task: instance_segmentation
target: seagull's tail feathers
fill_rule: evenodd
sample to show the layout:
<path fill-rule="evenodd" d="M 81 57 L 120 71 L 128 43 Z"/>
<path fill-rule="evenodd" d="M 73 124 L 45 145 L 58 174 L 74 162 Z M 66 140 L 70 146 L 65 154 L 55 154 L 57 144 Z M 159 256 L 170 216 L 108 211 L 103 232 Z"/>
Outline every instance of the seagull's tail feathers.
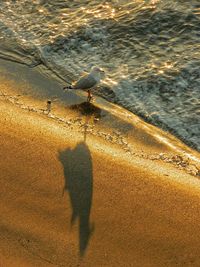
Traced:
<path fill-rule="evenodd" d="M 70 85 L 70 86 L 63 87 L 63 91 L 64 90 L 74 89 L 73 86 Z"/>

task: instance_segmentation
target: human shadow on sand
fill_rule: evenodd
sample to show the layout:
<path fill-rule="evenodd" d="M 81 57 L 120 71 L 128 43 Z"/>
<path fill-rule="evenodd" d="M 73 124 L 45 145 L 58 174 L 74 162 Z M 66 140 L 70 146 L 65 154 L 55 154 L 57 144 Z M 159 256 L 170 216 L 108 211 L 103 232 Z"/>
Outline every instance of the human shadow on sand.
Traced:
<path fill-rule="evenodd" d="M 90 224 L 90 213 L 92 204 L 93 186 L 93 179 L 92 160 L 89 148 L 88 147 L 85 142 L 79 142 L 73 150 L 69 148 L 63 151 L 59 151 L 59 159 L 63 166 L 64 171 L 65 183 L 63 193 L 68 190 L 72 209 L 71 223 L 71 227 L 77 219 L 79 222 L 79 250 L 80 256 L 84 256 L 86 250 L 92 233 L 94 229 L 94 226 Z"/>

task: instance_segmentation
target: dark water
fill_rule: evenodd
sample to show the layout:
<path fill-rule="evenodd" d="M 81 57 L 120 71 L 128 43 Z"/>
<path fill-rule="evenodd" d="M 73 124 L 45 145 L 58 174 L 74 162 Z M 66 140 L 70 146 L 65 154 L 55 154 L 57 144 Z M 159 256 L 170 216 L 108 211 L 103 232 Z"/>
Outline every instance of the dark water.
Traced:
<path fill-rule="evenodd" d="M 21 62 L 33 66 L 39 63 L 44 65 L 69 83 L 78 78 L 83 71 L 88 71 L 94 65 L 104 68 L 107 74 L 99 93 L 108 100 L 116 103 L 143 117 L 152 123 L 165 129 L 169 129 L 184 140 L 200 150 L 200 6 L 200 2 L 195 0 L 187 1 L 154 0 L 149 1 L 135 0 L 92 1 L 36 0 L 10 0 L 0 2 L 0 56 Z M 115 94 L 107 93 L 104 87 L 110 87 Z"/>

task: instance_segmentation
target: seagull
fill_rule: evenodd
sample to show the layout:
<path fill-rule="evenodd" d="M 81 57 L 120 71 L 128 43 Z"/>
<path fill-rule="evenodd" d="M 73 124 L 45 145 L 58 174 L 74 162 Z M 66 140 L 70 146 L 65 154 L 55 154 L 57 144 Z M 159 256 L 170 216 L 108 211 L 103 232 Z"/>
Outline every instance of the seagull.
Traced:
<path fill-rule="evenodd" d="M 72 84 L 74 85 L 64 87 L 63 90 L 72 89 L 78 89 L 82 90 L 87 91 L 88 94 L 87 101 L 90 102 L 92 98 L 91 92 L 90 90 L 95 87 L 99 84 L 101 79 L 105 76 L 105 72 L 101 69 L 98 67 L 93 67 L 90 72 L 90 73 L 83 76 L 77 81 L 74 83 Z"/>

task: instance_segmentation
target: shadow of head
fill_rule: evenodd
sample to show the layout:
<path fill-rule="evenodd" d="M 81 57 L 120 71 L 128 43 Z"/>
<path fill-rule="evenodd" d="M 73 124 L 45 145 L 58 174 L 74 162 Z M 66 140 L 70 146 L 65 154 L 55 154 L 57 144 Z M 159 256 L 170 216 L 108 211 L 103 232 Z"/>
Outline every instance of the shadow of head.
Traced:
<path fill-rule="evenodd" d="M 79 251 L 81 256 L 83 256 L 87 247 L 90 237 L 94 227 L 90 223 L 90 213 L 92 204 L 93 184 L 92 161 L 90 151 L 87 145 L 83 142 L 81 142 L 73 149 L 69 148 L 63 151 L 59 151 L 59 159 L 62 164 L 64 172 L 65 184 L 63 192 L 68 191 L 70 199 L 72 211 L 71 222 L 71 226 L 77 219 L 79 222 Z"/>
<path fill-rule="evenodd" d="M 100 108 L 89 102 L 81 102 L 83 103 L 72 105 L 70 107 L 71 109 L 76 110 L 82 114 L 83 115 L 88 116 L 92 116 L 92 115 L 96 118 L 101 118 L 101 112 L 102 110 Z"/>

